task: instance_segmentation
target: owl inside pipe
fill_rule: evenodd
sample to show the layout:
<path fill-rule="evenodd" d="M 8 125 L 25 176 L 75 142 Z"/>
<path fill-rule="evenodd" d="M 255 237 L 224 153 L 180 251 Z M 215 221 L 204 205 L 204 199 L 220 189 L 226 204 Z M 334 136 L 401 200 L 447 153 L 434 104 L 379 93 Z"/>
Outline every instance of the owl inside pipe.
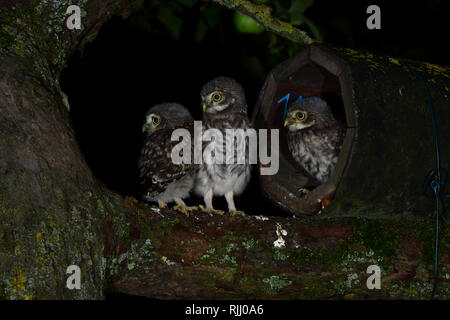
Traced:
<path fill-rule="evenodd" d="M 338 160 L 338 158 L 345 134 L 345 125 L 341 122 L 335 119 L 328 104 L 322 99 L 317 97 L 309 97 L 293 103 L 289 106 L 284 125 L 288 129 L 287 136 L 288 148 L 296 162 L 300 164 L 305 170 L 321 184 L 326 182 L 330 177 Z M 307 192 L 307 189 L 301 188 L 300 192 Z"/>

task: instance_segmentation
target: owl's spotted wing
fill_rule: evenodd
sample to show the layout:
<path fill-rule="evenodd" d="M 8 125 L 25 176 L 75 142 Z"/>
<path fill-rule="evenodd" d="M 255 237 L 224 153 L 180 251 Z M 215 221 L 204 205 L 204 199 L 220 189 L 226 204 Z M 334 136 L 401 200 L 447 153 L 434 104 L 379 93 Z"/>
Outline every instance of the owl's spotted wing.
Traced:
<path fill-rule="evenodd" d="M 140 182 L 142 190 L 150 195 L 164 192 L 170 183 L 183 177 L 187 174 L 193 173 L 195 169 L 193 162 L 180 164 L 174 164 L 171 157 L 172 149 L 181 142 L 179 141 L 171 141 L 172 129 L 164 129 L 155 132 L 144 142 L 139 162 Z M 193 139 L 189 141 L 184 140 L 180 143 L 184 143 L 186 148 L 193 150 Z M 192 136 L 194 130 L 189 130 Z"/>
<path fill-rule="evenodd" d="M 218 184 L 227 184 L 228 179 L 234 179 L 243 175 L 247 175 L 248 179 L 242 179 L 242 189 L 244 188 L 250 177 L 249 140 L 246 136 L 247 129 L 250 129 L 250 123 L 246 114 L 237 113 L 229 115 L 227 119 L 209 117 L 204 121 L 205 125 L 203 129 L 206 136 L 205 130 L 213 128 L 220 130 L 223 136 L 222 144 L 215 142 L 217 141 L 207 142 L 203 142 L 203 152 L 210 148 L 214 151 L 213 153 L 207 152 L 204 154 L 206 165 L 203 165 L 202 168 L 208 176 Z M 227 129 L 236 129 L 234 137 L 227 134 Z M 205 138 L 206 141 L 210 140 L 210 138 Z M 240 186 L 235 184 L 235 188 Z"/>

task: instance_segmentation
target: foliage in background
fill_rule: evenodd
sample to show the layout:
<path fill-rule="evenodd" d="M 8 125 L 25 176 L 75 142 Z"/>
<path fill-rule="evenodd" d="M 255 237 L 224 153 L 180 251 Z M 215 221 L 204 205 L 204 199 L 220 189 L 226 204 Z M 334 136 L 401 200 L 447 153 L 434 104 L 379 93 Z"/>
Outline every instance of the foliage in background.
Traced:
<path fill-rule="evenodd" d="M 385 13 L 382 19 L 383 29 L 369 32 L 365 26 L 366 6 L 372 3 L 368 0 L 359 1 L 346 5 L 328 0 L 252 0 L 257 4 L 263 4 L 269 8 L 273 16 L 305 31 L 313 38 L 339 47 L 352 48 L 418 60 L 428 61 L 440 64 L 447 64 L 447 52 L 441 48 L 442 39 L 439 33 L 429 33 L 427 28 L 437 30 L 442 29 L 445 11 L 441 0 L 428 0 L 417 6 L 404 8 L 394 2 L 381 5 Z M 241 58 L 243 67 L 261 82 L 266 74 L 276 65 L 298 51 L 299 45 L 262 29 L 253 19 L 219 5 L 212 0 L 149 0 L 144 3 L 145 8 L 133 16 L 130 20 L 145 31 L 167 36 L 173 39 L 201 43 L 219 42 L 224 46 L 235 46 L 234 54 Z M 408 16 L 413 20 L 421 19 L 423 24 L 404 25 L 398 21 Z"/>
<path fill-rule="evenodd" d="M 243 67 L 259 82 L 263 82 L 268 72 L 277 64 L 296 53 L 299 49 L 299 45 L 264 30 L 264 28 L 251 18 L 223 7 L 210 0 L 152 0 L 145 3 L 144 8 L 130 18 L 132 23 L 146 32 L 168 36 L 174 40 L 195 42 L 199 44 L 212 41 L 219 41 L 222 46 L 233 46 L 234 53 L 241 58 Z M 323 40 L 322 33 L 313 21 L 307 18 L 307 9 L 313 5 L 314 0 L 253 0 L 254 3 L 267 5 L 272 11 L 272 15 L 295 26 L 305 27 L 316 40 Z"/>

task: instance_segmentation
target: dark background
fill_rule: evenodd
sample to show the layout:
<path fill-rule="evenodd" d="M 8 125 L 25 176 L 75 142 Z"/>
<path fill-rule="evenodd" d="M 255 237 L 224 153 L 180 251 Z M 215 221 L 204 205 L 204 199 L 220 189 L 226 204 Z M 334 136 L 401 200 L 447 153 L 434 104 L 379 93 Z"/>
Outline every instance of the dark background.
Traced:
<path fill-rule="evenodd" d="M 140 10 L 125 20 L 116 16 L 104 25 L 95 40 L 71 58 L 61 78 L 62 89 L 68 95 L 71 108 L 71 117 L 82 150 L 94 174 L 110 188 L 124 195 L 136 195 L 137 160 L 142 139 L 141 130 L 144 113 L 154 104 L 165 102 L 179 102 L 189 108 L 196 119 L 201 119 L 200 97 L 199 92 L 202 84 L 217 76 L 229 76 L 238 80 L 245 88 L 250 115 L 266 76 L 272 68 L 298 51 L 298 45 L 267 32 L 256 34 L 244 34 L 234 22 L 235 13 L 210 1 L 198 0 L 187 0 L 157 1 L 146 1 Z M 431 0 L 414 3 L 406 1 L 346 1 L 345 7 L 341 1 L 308 0 L 309 7 L 299 8 L 301 2 L 276 0 L 267 2 L 273 9 L 273 15 L 298 25 L 316 38 L 336 46 L 357 49 L 444 65 L 448 65 L 448 12 L 444 6 L 445 1 Z M 283 214 L 261 195 L 255 169 L 252 180 L 245 193 L 236 199 L 237 208 L 256 214 Z M 371 3 L 381 7 L 381 30 L 367 30 L 366 25 L 366 9 Z M 224 199 L 215 198 L 215 206 L 222 209 L 226 208 Z M 190 203 L 199 203 L 200 199 L 194 199 Z"/>

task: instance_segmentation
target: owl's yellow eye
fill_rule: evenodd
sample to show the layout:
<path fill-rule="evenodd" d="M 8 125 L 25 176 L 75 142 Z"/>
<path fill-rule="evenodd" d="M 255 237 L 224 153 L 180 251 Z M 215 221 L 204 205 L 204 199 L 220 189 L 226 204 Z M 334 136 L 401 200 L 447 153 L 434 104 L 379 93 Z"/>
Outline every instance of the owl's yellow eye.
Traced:
<path fill-rule="evenodd" d="M 306 114 L 303 112 L 298 112 L 296 115 L 297 120 L 304 120 L 306 118 Z"/>
<path fill-rule="evenodd" d="M 222 98 L 221 94 L 219 93 L 214 93 L 212 97 L 212 100 L 215 102 L 219 102 Z"/>
<path fill-rule="evenodd" d="M 160 124 L 160 117 L 156 116 L 153 116 L 152 119 L 153 126 L 154 125 L 156 126 Z"/>

